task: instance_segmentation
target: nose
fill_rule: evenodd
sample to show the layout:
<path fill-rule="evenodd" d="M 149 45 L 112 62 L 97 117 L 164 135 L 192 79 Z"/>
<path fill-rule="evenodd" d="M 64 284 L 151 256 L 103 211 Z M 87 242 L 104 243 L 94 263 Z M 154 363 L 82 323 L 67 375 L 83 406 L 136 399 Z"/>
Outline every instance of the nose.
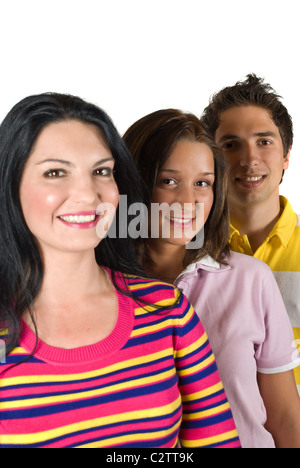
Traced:
<path fill-rule="evenodd" d="M 73 202 L 78 205 L 82 205 L 84 207 L 93 207 L 100 202 L 100 195 L 97 189 L 97 187 L 90 174 L 85 175 L 81 174 L 72 181 L 72 185 L 70 189 L 71 197 Z"/>
<path fill-rule="evenodd" d="M 198 199 L 197 193 L 194 186 L 192 185 L 182 185 L 178 191 L 176 195 L 176 201 L 181 205 L 182 209 L 182 211 L 187 211 L 191 212 L 188 214 L 194 214 L 195 210 L 196 203 L 200 202 Z"/>
<path fill-rule="evenodd" d="M 247 142 L 242 149 L 240 156 L 240 163 L 241 167 L 248 169 L 254 168 L 260 164 L 261 160 L 259 152 L 259 150 L 255 145 L 248 143 Z"/>

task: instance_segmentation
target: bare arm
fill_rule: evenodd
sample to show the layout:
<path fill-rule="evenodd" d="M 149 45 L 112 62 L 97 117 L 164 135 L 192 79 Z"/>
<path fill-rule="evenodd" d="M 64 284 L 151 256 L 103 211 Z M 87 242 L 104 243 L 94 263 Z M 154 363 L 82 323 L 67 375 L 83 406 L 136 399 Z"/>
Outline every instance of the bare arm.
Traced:
<path fill-rule="evenodd" d="M 260 390 L 267 412 L 267 421 L 265 425 L 266 429 L 272 434 L 277 448 L 300 448 L 300 400 L 295 382 L 293 370 L 283 373 L 267 375 L 267 374 L 258 373 L 258 383 Z"/>

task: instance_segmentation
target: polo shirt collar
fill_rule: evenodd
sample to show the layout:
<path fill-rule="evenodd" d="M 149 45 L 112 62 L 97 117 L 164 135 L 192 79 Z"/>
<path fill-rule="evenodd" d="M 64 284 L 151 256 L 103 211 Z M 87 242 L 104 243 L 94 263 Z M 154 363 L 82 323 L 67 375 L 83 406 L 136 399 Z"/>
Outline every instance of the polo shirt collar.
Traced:
<path fill-rule="evenodd" d="M 286 248 L 293 234 L 295 227 L 297 223 L 297 216 L 288 200 L 284 197 L 280 195 L 280 205 L 282 210 L 282 214 L 271 232 L 266 239 L 267 241 L 276 235 L 279 238 L 283 246 Z M 231 225 L 229 239 L 230 243 L 235 235 L 241 236 L 239 232 L 235 227 Z"/>
<path fill-rule="evenodd" d="M 288 200 L 282 196 L 280 198 L 280 202 L 282 210 L 282 214 L 269 236 L 270 237 L 277 235 L 280 239 L 285 248 L 287 246 L 292 236 L 296 226 L 297 222 L 297 216 Z"/>
<path fill-rule="evenodd" d="M 231 268 L 230 265 L 223 265 L 218 262 L 214 260 L 209 256 L 205 256 L 205 257 L 198 261 L 189 265 L 178 277 L 176 280 L 177 281 L 183 277 L 184 275 L 188 274 L 191 276 L 196 276 L 199 270 L 203 270 L 211 272 L 220 272 Z"/>

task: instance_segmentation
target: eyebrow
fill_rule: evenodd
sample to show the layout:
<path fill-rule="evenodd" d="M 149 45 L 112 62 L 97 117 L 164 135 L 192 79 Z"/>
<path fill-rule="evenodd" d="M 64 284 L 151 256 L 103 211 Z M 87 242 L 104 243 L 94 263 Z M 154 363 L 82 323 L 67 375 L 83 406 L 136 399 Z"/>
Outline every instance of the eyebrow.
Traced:
<path fill-rule="evenodd" d="M 278 137 L 274 132 L 269 131 L 265 132 L 258 132 L 252 135 L 255 137 L 267 137 L 278 138 Z M 240 139 L 240 137 L 236 135 L 230 134 L 226 135 L 225 135 L 220 138 L 219 143 L 222 143 L 229 140 L 236 140 Z"/>
<path fill-rule="evenodd" d="M 54 158 L 49 158 L 51 159 L 46 159 L 37 163 L 37 165 L 41 165 L 47 163 L 57 163 L 65 165 L 69 167 L 74 167 L 74 164 L 71 162 L 66 160 Z M 97 161 L 93 166 L 93 168 L 110 161 L 114 161 L 114 158 L 110 157 L 111 158 L 107 158 Z"/>
<path fill-rule="evenodd" d="M 261 137 L 268 137 L 277 138 L 277 135 L 273 132 L 269 131 L 267 132 L 260 132 L 255 134 L 254 136 Z"/>
<path fill-rule="evenodd" d="M 181 172 L 173 169 L 163 169 L 159 172 L 165 172 L 177 174 Z M 200 172 L 202 173 L 198 173 L 204 176 L 212 175 L 216 175 L 215 174 L 214 172 Z"/>

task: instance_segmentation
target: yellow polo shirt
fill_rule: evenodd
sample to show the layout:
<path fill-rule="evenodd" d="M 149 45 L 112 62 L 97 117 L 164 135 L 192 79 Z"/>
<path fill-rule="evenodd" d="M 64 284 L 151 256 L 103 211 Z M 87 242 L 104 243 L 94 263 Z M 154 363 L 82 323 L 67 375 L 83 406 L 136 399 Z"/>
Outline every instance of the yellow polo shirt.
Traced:
<path fill-rule="evenodd" d="M 299 351 L 300 345 L 300 216 L 294 212 L 288 200 L 281 196 L 280 199 L 282 214 L 280 218 L 269 235 L 255 253 L 252 250 L 247 235 L 241 235 L 238 230 L 231 226 L 230 239 L 230 246 L 232 250 L 252 256 L 261 260 L 269 265 L 276 279 L 285 303 L 294 332 L 295 342 Z M 296 383 L 300 394 L 300 366 L 295 371 Z"/>

